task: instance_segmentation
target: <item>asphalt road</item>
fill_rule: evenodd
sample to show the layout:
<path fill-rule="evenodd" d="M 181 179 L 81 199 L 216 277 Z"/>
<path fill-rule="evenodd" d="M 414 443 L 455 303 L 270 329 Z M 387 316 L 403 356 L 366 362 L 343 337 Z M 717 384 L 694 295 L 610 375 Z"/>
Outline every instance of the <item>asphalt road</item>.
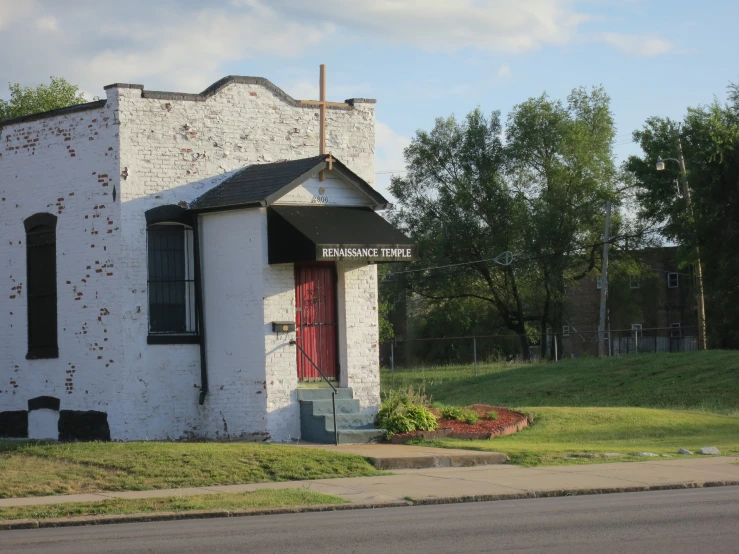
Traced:
<path fill-rule="evenodd" d="M 17 553 L 90 554 L 131 552 L 212 554 L 225 552 L 274 553 L 368 553 L 377 554 L 408 553 L 543 552 L 549 553 L 664 552 L 739 553 L 739 486 L 718 488 L 555 498 L 317 513 L 51 529 L 0 531 L 0 552 Z"/>

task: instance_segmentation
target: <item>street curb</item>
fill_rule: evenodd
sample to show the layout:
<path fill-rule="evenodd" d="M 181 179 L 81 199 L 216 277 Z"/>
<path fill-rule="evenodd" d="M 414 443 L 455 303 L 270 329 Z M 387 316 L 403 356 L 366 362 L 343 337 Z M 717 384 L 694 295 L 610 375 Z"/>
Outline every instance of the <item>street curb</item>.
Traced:
<path fill-rule="evenodd" d="M 72 518 L 63 518 L 12 520 L 0 520 L 0 530 L 15 530 L 129 523 L 168 521 L 196 519 L 237 517 L 354 510 L 481 502 L 573 496 L 689 489 L 731 486 L 739 486 L 739 481 L 711 481 L 707 482 L 692 482 L 657 485 L 587 489 L 563 489 L 547 491 L 534 491 L 488 495 L 481 495 L 416 499 L 410 498 L 404 501 L 394 501 L 374 503 L 337 504 L 241 510 L 212 510 L 119 515 L 87 516 Z"/>
<path fill-rule="evenodd" d="M 470 450 L 470 454 L 460 455 L 456 454 L 444 455 L 422 455 L 410 457 L 366 457 L 377 470 L 424 469 L 439 467 L 475 467 L 485 465 L 494 465 L 507 463 L 509 459 L 507 455 L 495 452 L 483 452 L 477 453 Z"/>
<path fill-rule="evenodd" d="M 99 516 L 82 516 L 70 518 L 29 519 L 19 520 L 0 520 L 0 531 L 7 530 L 51 528 L 96 525 L 150 522 L 215 518 L 238 517 L 334 511 L 341 511 L 365 509 L 375 509 L 391 507 L 406 507 L 412 504 L 407 501 L 389 501 L 391 502 L 334 504 L 277 508 L 234 510 L 198 510 L 178 512 L 160 512 L 144 514 L 105 515 Z"/>
<path fill-rule="evenodd" d="M 571 496 L 592 495 L 637 492 L 645 492 L 667 490 L 675 490 L 732 486 L 739 486 L 739 481 L 713 481 L 704 483 L 692 482 L 670 484 L 588 489 L 565 489 L 545 491 L 530 491 L 519 493 L 508 493 L 492 495 L 479 495 L 455 497 L 443 497 L 418 499 L 408 498 L 409 503 L 413 506 L 459 503 L 482 502 L 508 500 L 543 498 Z"/>

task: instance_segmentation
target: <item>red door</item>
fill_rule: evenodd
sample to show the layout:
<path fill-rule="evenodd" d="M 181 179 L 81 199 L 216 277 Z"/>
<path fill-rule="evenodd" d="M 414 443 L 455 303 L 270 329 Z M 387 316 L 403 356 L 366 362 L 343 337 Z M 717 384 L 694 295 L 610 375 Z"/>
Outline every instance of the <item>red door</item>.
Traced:
<path fill-rule="evenodd" d="M 318 366 L 326 377 L 331 380 L 338 380 L 337 319 L 336 294 L 336 272 L 334 263 L 319 265 L 295 266 L 296 299 L 296 328 L 297 342 L 306 353 L 297 350 L 298 378 L 306 381 L 321 380 L 320 374 L 306 357 L 309 357 Z"/>

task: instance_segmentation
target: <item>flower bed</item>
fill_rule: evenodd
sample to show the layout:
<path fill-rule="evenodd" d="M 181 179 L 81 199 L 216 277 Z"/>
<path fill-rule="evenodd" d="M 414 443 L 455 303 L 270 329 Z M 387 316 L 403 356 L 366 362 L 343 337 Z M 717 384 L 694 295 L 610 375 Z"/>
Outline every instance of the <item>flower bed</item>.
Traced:
<path fill-rule="evenodd" d="M 412 439 L 419 438 L 429 439 L 444 438 L 471 439 L 477 440 L 509 435 L 525 428 L 528 424 L 527 416 L 519 412 L 506 408 L 479 404 L 467 407 L 479 416 L 478 422 L 472 424 L 451 419 L 442 419 L 441 410 L 434 408 L 429 409 L 438 417 L 438 428 L 433 431 L 415 431 L 407 433 L 394 434 L 388 442 L 394 444 L 404 443 Z M 495 411 L 498 416 L 494 419 L 488 419 L 487 416 L 491 411 Z"/>

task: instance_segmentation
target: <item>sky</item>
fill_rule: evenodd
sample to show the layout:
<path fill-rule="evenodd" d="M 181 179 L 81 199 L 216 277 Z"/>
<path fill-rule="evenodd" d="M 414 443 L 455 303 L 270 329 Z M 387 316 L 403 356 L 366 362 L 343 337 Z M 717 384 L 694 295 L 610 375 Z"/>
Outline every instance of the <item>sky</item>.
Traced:
<path fill-rule="evenodd" d="M 515 105 L 544 92 L 563 101 L 574 87 L 602 85 L 610 95 L 617 128 L 615 152 L 619 161 L 638 151 L 630 136 L 650 116 L 681 117 L 689 107 L 724 99 L 727 83 L 739 80 L 739 32 L 739 2 L 732 0 L 337 0 L 64 0 L 0 0 L 0 83 L 17 82 L 31 87 L 58 75 L 81 87 L 88 98 L 104 97 L 103 85 L 116 82 L 139 83 L 151 90 L 198 93 L 225 75 L 264 76 L 296 99 L 317 99 L 319 64 L 327 64 L 327 97 L 332 102 L 354 97 L 376 98 L 376 184 L 384 193 L 392 173 L 404 170 L 403 149 L 419 129 L 431 129 L 436 117 L 463 117 L 474 108 L 506 114 Z M 8 98 L 8 90 L 0 86 L 0 97 Z"/>

